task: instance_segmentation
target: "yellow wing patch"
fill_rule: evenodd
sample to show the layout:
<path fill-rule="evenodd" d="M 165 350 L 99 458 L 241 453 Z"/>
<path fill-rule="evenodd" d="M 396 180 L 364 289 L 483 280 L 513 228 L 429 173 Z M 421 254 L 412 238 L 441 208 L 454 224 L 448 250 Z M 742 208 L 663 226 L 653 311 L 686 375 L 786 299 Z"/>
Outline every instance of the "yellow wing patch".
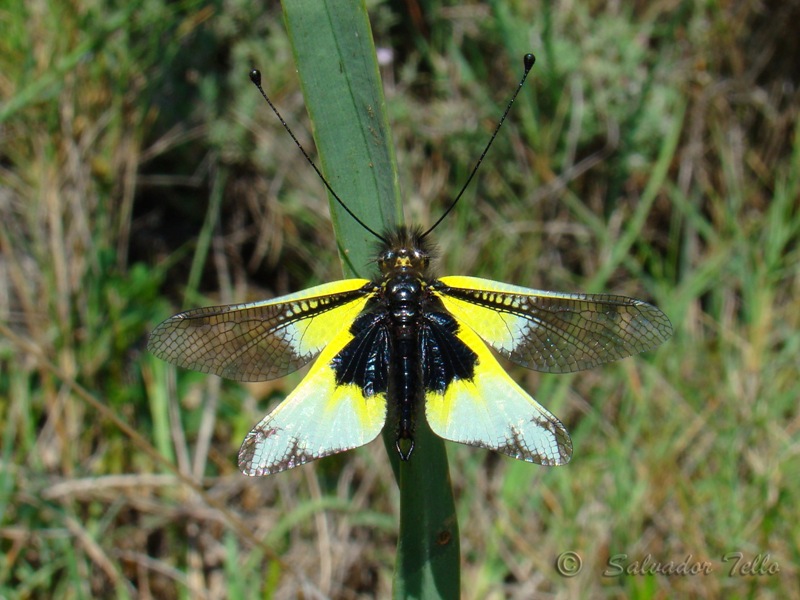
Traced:
<path fill-rule="evenodd" d="M 267 301 L 195 309 L 178 314 L 161 323 L 152 333 L 148 342 L 148 349 L 160 358 L 178 366 L 239 381 L 261 381 L 283 376 L 307 364 L 343 329 L 347 327 L 364 307 L 370 292 L 363 287 L 370 282 L 364 279 L 348 279 L 325 284 Z"/>
<path fill-rule="evenodd" d="M 665 314 L 657 308 L 643 301 L 615 295 L 597 294 L 570 294 L 530 289 L 474 277 L 450 276 L 439 279 L 442 285 L 436 292 L 448 311 L 478 334 L 483 340 L 502 355 L 520 365 L 543 372 L 562 373 L 586 369 L 657 347 L 672 335 L 672 326 Z"/>
<path fill-rule="evenodd" d="M 319 458 L 367 444 L 377 437 L 385 424 L 387 400 L 385 393 L 366 397 L 357 385 L 338 385 L 330 361 L 354 338 L 346 328 L 339 332 L 321 354 L 297 388 L 274 410 L 249 432 L 239 452 L 239 467 L 245 475 L 258 476 L 279 472 Z"/>
<path fill-rule="evenodd" d="M 566 430 L 559 420 L 540 405 L 511 379 L 478 336 L 467 327 L 462 326 L 457 335 L 477 356 L 473 379 L 453 379 L 443 393 L 427 392 L 425 410 L 427 420 L 433 432 L 444 439 L 497 451 L 515 458 L 542 465 L 551 466 L 566 464 L 570 459 L 572 452 L 572 443 Z"/>

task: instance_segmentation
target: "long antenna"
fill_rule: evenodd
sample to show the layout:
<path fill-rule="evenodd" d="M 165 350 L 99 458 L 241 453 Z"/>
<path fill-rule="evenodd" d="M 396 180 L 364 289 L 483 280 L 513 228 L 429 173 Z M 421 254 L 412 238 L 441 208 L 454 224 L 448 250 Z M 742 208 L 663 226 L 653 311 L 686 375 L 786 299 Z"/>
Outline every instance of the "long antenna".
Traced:
<path fill-rule="evenodd" d="M 337 194 L 297 139 L 290 128 L 264 91 L 261 84 L 261 72 L 255 68 L 250 71 L 250 78 L 281 123 L 303 155 L 321 180 L 329 192 L 346 212 L 360 225 L 368 232 L 384 243 L 388 245 L 388 240 L 368 226 L 357 216 L 348 207 Z"/>
<path fill-rule="evenodd" d="M 507 106 L 491 137 L 466 181 L 456 197 L 445 211 L 433 225 L 419 237 L 424 238 L 435 229 L 454 208 L 459 201 L 475 175 L 497 135 L 528 75 L 535 62 L 535 56 L 531 53 L 524 55 L 524 73 L 522 78 L 519 83 L 517 88 Z"/>

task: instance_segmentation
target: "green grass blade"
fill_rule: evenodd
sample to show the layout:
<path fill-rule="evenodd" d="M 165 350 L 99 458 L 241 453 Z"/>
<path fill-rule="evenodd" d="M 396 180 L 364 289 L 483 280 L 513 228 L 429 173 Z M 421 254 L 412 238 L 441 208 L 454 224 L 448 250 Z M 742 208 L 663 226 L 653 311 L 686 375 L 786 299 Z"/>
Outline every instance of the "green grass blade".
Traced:
<path fill-rule="evenodd" d="M 371 227 L 379 231 L 395 225 L 403 215 L 396 168 L 372 36 L 365 6 L 360 2 L 295 0 L 284 4 L 284 12 L 309 113 L 311 117 L 322 170 L 331 185 L 355 214 Z M 400 463 L 393 448 L 393 428 L 390 424 L 384 437 L 400 487 L 401 507 L 400 527 L 393 594 L 399 598 L 420 597 L 459 598 L 459 549 L 457 525 L 444 443 L 430 432 L 423 417 L 417 423 L 415 451 L 410 461 Z M 375 239 L 342 210 L 331 197 L 332 217 L 346 274 L 366 274 L 374 253 Z"/>
<path fill-rule="evenodd" d="M 418 418 L 415 433 L 415 448 L 411 460 L 399 464 L 400 506 L 400 529 L 393 592 L 395 598 L 451 598 L 456 599 L 460 597 L 460 548 L 458 526 L 444 443 L 442 439 L 433 434 L 424 418 Z M 386 444 L 390 455 L 396 455 L 392 442 Z"/>
<path fill-rule="evenodd" d="M 359 2 L 323 2 L 304 0 L 284 3 L 284 12 L 308 111 L 314 127 L 314 135 L 321 168 L 330 185 L 354 213 L 377 232 L 402 221 L 402 207 L 393 151 L 370 27 L 365 7 Z M 350 217 L 331 196 L 332 218 L 347 275 L 366 275 L 374 253 L 375 239 Z"/>

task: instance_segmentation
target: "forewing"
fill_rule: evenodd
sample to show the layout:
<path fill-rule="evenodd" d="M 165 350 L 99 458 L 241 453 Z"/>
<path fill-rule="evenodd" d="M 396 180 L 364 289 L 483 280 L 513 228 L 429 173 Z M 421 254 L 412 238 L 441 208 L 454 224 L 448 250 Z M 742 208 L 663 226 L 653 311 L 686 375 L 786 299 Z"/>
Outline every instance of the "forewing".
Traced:
<path fill-rule="evenodd" d="M 637 299 L 613 295 L 568 294 L 529 289 L 475 277 L 442 277 L 433 289 L 446 308 L 461 322 L 467 325 L 498 353 L 518 364 L 541 372 L 562 373 L 583 370 L 657 347 L 672 335 L 672 326 L 666 315 L 656 307 Z"/>
<path fill-rule="evenodd" d="M 354 338 L 347 328 L 338 334 L 323 351 L 299 386 L 248 434 L 239 452 L 239 467 L 245 475 L 258 476 L 279 472 L 319 458 L 361 446 L 376 438 L 386 421 L 386 392 L 368 394 L 358 385 L 339 382 L 333 367 L 335 358 Z"/>
<path fill-rule="evenodd" d="M 305 365 L 321 352 L 328 342 L 349 325 L 363 308 L 369 295 L 368 280 L 351 279 L 328 283 L 268 301 L 194 309 L 174 315 L 157 326 L 148 339 L 148 349 L 159 358 L 181 367 L 240 381 L 261 381 L 283 376 Z"/>
<path fill-rule="evenodd" d="M 462 358 L 472 355 L 472 365 L 461 369 L 462 374 L 471 371 L 471 378 L 455 377 L 449 380 L 443 391 L 426 389 L 425 411 L 427 420 L 433 432 L 448 440 L 498 451 L 514 458 L 548 466 L 562 465 L 569 461 L 572 453 L 572 444 L 568 433 L 559 420 L 539 404 L 510 378 L 478 336 L 469 328 L 461 324 L 455 336 L 437 336 L 437 343 L 444 346 L 441 350 L 444 355 L 455 357 L 457 362 L 463 362 Z M 466 346 L 472 353 L 466 352 L 459 344 Z"/>

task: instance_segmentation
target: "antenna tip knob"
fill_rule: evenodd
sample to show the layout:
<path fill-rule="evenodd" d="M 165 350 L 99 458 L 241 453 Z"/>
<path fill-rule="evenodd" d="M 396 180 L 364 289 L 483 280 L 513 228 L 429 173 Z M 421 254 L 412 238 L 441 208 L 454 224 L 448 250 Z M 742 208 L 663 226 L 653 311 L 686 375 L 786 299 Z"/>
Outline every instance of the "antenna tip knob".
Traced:
<path fill-rule="evenodd" d="M 259 70 L 254 68 L 250 71 L 249 76 L 251 80 L 256 86 L 260 86 L 261 84 L 261 74 Z"/>
<path fill-rule="evenodd" d="M 532 68 L 536 60 L 534 55 L 531 53 L 529 53 L 524 56 L 524 65 L 526 74 Z"/>

